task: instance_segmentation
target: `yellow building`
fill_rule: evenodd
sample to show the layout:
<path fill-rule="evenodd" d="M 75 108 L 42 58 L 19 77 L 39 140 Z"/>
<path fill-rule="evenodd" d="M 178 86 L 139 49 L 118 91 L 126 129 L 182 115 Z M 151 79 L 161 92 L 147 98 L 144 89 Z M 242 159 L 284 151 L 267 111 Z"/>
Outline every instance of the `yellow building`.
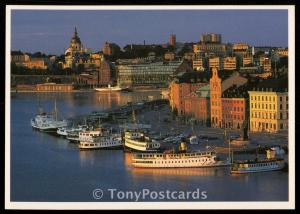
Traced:
<path fill-rule="evenodd" d="M 211 68 L 217 68 L 219 70 L 223 69 L 222 67 L 221 69 L 220 58 L 221 57 L 210 57 L 208 61 L 209 63 L 209 68 L 211 71 Z"/>
<path fill-rule="evenodd" d="M 280 56 L 288 56 L 288 49 L 286 48 L 278 48 L 275 52 Z"/>
<path fill-rule="evenodd" d="M 259 59 L 259 62 L 265 72 L 267 72 L 271 71 L 271 59 L 263 56 L 262 55 Z"/>
<path fill-rule="evenodd" d="M 236 68 L 236 57 L 225 57 L 223 60 L 223 69 L 226 70 L 235 70 Z"/>
<path fill-rule="evenodd" d="M 270 88 L 266 88 L 262 91 L 248 91 L 249 95 L 250 105 L 250 131 L 255 132 L 264 132 L 262 131 L 271 132 L 277 132 L 283 130 L 288 130 L 288 92 L 277 92 Z"/>
<path fill-rule="evenodd" d="M 245 55 L 247 56 L 243 56 L 242 59 L 242 66 L 244 67 L 251 66 L 253 63 L 253 57 L 250 55 Z"/>
<path fill-rule="evenodd" d="M 49 60 L 45 58 L 31 58 L 30 60 L 25 63 L 24 62 L 25 67 L 29 68 L 30 69 L 41 69 L 45 70 L 49 68 Z"/>
<path fill-rule="evenodd" d="M 193 62 L 193 70 L 202 71 L 204 71 L 204 66 L 203 59 L 201 58 L 196 58 L 198 59 L 194 59 Z"/>

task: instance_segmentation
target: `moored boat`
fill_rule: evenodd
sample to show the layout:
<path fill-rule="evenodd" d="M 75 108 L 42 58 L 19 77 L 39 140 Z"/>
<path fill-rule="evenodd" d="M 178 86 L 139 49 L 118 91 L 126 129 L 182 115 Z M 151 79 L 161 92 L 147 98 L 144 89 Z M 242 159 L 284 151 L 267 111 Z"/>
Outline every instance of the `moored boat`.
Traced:
<path fill-rule="evenodd" d="M 101 149 L 113 149 L 122 148 L 123 146 L 122 142 L 121 135 L 117 134 L 111 134 L 113 135 L 108 135 L 95 137 L 90 141 L 80 141 L 80 143 L 78 146 L 78 148 L 82 150 Z"/>
<path fill-rule="evenodd" d="M 241 174 L 259 172 L 266 172 L 270 171 L 281 170 L 285 168 L 286 164 L 284 159 L 280 157 L 276 157 L 276 151 L 274 150 L 266 150 L 267 154 L 265 159 L 260 159 L 256 158 L 253 160 L 245 160 L 233 161 L 233 162 L 231 166 L 231 173 L 234 174 Z"/>
<path fill-rule="evenodd" d="M 71 133 L 79 133 L 80 131 L 84 131 L 88 129 L 88 126 L 84 125 L 79 125 L 76 127 L 66 127 L 58 128 L 57 130 L 57 134 L 59 135 L 67 138 Z"/>
<path fill-rule="evenodd" d="M 40 110 L 40 113 L 33 118 L 31 120 L 31 126 L 35 129 L 37 129 L 41 131 L 54 132 L 56 132 L 58 128 L 68 127 L 68 121 L 63 119 L 58 119 L 57 113 L 56 102 L 55 100 L 54 114 L 49 114 Z"/>
<path fill-rule="evenodd" d="M 130 91 L 130 89 L 128 87 L 124 88 L 118 86 L 114 86 L 108 85 L 108 87 L 99 88 L 95 88 L 93 89 L 99 92 L 110 92 L 125 91 Z"/>
<path fill-rule="evenodd" d="M 182 168 L 205 167 L 218 167 L 231 165 L 229 160 L 220 160 L 217 156 L 215 152 L 211 151 L 205 151 L 203 152 L 182 152 L 174 153 L 176 152 L 166 153 L 138 153 L 134 154 L 132 160 L 132 164 L 134 167 L 147 168 Z"/>
<path fill-rule="evenodd" d="M 161 146 L 159 142 L 147 136 L 142 132 L 136 131 L 125 131 L 125 135 L 124 140 L 125 138 L 125 145 L 124 143 L 125 149 L 126 150 L 136 151 L 143 152 L 155 152 L 159 151 L 160 147 Z"/>

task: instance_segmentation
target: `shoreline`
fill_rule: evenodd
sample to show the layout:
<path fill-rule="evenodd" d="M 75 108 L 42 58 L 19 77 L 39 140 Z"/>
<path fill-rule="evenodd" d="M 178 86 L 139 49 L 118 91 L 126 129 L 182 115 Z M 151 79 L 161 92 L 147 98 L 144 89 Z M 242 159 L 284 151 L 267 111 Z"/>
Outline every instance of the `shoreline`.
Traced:
<path fill-rule="evenodd" d="M 108 92 L 110 91 L 105 92 L 101 92 L 91 89 L 82 89 L 78 90 L 64 91 L 45 91 L 27 90 L 22 90 L 10 89 L 10 93 L 70 93 L 87 92 L 104 93 L 125 93 L 123 92 L 118 91 L 114 92 Z M 134 88 L 132 92 L 142 92 L 159 91 L 163 91 L 168 89 L 166 88 Z M 127 93 L 132 93 L 130 92 L 124 92 Z"/>

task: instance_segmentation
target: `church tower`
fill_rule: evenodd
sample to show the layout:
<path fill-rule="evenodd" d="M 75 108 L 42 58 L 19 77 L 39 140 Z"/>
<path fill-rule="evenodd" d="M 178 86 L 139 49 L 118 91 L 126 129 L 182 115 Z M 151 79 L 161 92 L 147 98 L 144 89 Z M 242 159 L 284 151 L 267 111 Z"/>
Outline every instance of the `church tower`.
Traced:
<path fill-rule="evenodd" d="M 77 28 L 75 27 L 74 35 L 71 40 L 70 44 L 70 48 L 71 48 L 73 52 L 77 52 L 81 51 L 82 47 L 81 41 L 79 37 L 78 38 Z"/>

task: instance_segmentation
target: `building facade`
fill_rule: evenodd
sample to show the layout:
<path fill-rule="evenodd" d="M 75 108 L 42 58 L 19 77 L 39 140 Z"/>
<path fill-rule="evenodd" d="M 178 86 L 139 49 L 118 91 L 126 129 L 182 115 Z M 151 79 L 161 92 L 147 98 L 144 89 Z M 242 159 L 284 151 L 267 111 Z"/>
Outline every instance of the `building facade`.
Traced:
<path fill-rule="evenodd" d="M 222 61 L 223 66 L 220 66 L 225 70 L 236 70 L 237 66 L 236 57 L 224 57 Z"/>
<path fill-rule="evenodd" d="M 193 60 L 193 70 L 199 71 L 203 71 L 205 70 L 204 59 L 202 58 L 197 58 Z"/>
<path fill-rule="evenodd" d="M 176 74 L 177 71 L 182 70 L 189 69 L 186 64 L 181 61 L 171 61 L 167 62 L 147 62 L 135 64 L 121 64 L 116 66 L 118 75 L 118 84 L 121 86 L 131 87 L 138 86 L 168 86 L 172 76 Z"/>
<path fill-rule="evenodd" d="M 239 72 L 235 72 L 229 75 L 219 75 L 217 68 L 212 68 L 212 76 L 210 79 L 210 96 L 211 118 L 211 126 L 220 128 L 224 127 L 226 123 L 226 119 L 230 118 L 229 114 L 234 113 L 234 115 L 240 115 L 244 115 L 246 110 L 245 107 L 241 108 L 245 103 L 245 101 L 241 101 L 239 97 L 232 96 L 228 97 L 229 96 L 224 97 L 224 92 L 234 86 L 237 87 L 243 86 L 247 83 L 247 79 L 240 76 Z M 232 128 L 238 128 L 238 123 L 240 127 L 240 122 L 234 121 L 230 122 L 229 120 L 228 125 L 232 125 Z M 241 116 L 239 118 L 245 120 L 245 116 L 241 117 Z M 238 117 L 234 120 L 239 120 Z M 224 71 L 227 72 L 229 71 Z"/>
<path fill-rule="evenodd" d="M 36 87 L 36 91 L 41 92 L 68 92 L 73 90 L 74 88 L 75 87 L 71 84 L 63 84 L 49 83 L 46 83 L 42 84 L 37 84 Z"/>
<path fill-rule="evenodd" d="M 206 34 L 202 34 L 200 38 L 200 42 L 203 43 L 219 43 L 219 45 L 222 41 L 221 36 L 221 34 L 209 33 L 204 33 Z"/>
<path fill-rule="evenodd" d="M 220 57 L 211 57 L 208 59 L 209 69 L 210 70 L 213 68 L 217 68 L 218 70 L 222 70 Z"/>
<path fill-rule="evenodd" d="M 24 63 L 25 67 L 29 68 L 30 69 L 40 69 L 45 70 L 49 68 L 50 62 L 47 58 L 31 58 L 30 60 Z"/>
<path fill-rule="evenodd" d="M 166 52 L 164 55 L 164 59 L 169 61 L 173 61 L 175 58 L 175 53 L 171 52 Z"/>
<path fill-rule="evenodd" d="M 193 92 L 195 92 L 200 88 L 204 86 L 208 85 L 209 76 L 206 73 L 202 72 L 189 72 L 179 75 L 170 83 L 169 88 L 170 92 L 169 97 L 170 105 L 172 110 L 177 112 L 179 115 L 183 115 L 186 111 L 190 113 L 190 110 L 185 109 L 185 98 Z M 208 98 L 205 94 L 205 89 L 201 90 L 196 96 L 199 96 L 199 94 L 204 97 L 204 98 Z M 201 94 L 202 91 L 202 95 Z"/>
<path fill-rule="evenodd" d="M 109 43 L 106 41 L 103 46 L 102 50 L 104 55 L 111 55 L 112 53 L 112 49 Z"/>
<path fill-rule="evenodd" d="M 175 46 L 176 44 L 176 35 L 175 34 L 171 34 L 169 38 L 169 45 L 171 46 Z"/>
<path fill-rule="evenodd" d="M 265 88 L 264 90 L 258 91 L 249 91 L 250 103 L 250 131 L 255 132 L 276 132 L 289 129 L 288 128 L 288 92 L 280 92 L 272 91 L 272 88 Z"/>
<path fill-rule="evenodd" d="M 184 100 L 184 113 L 185 115 L 193 117 L 195 119 L 203 125 L 210 126 L 210 98 L 209 100 L 210 92 L 210 88 L 209 84 L 206 85 L 201 87 L 196 90 L 196 91 L 192 92 L 183 98 Z"/>

